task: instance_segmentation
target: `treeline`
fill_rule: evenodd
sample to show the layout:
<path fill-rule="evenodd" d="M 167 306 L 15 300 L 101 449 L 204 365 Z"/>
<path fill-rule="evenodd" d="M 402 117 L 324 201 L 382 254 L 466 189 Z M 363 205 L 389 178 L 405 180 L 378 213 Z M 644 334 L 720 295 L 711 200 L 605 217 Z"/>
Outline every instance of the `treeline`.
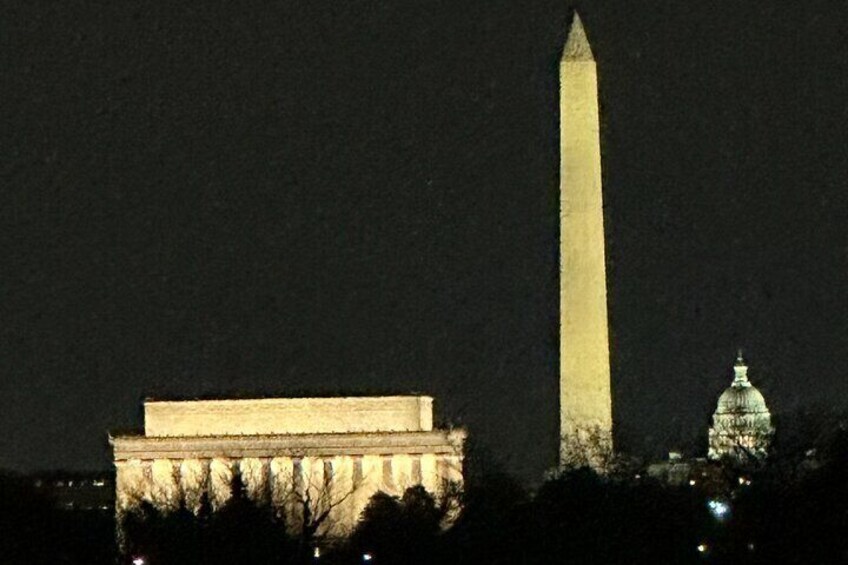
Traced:
<path fill-rule="evenodd" d="M 776 462 L 761 467 L 720 465 L 697 468 L 695 485 L 669 486 L 632 469 L 604 478 L 585 468 L 551 478 L 532 494 L 511 476 L 495 472 L 472 476 L 456 501 L 463 510 L 448 528 L 443 527 L 452 505 L 438 502 L 420 486 L 409 489 L 399 498 L 380 493 L 373 496 L 351 538 L 333 544 L 314 536 L 314 531 L 297 530 L 291 535 L 277 513 L 267 506 L 256 506 L 240 489 L 219 512 L 202 511 L 198 517 L 184 510 L 163 515 L 148 508 L 126 522 L 128 556 L 143 554 L 150 564 L 192 563 L 333 564 L 499 564 L 596 563 L 600 564 L 775 563 L 848 563 L 848 433 L 839 430 L 814 465 L 805 460 Z"/>
<path fill-rule="evenodd" d="M 601 478 L 585 468 L 550 478 L 532 493 L 507 474 L 469 470 L 467 483 L 455 502 L 463 509 L 450 527 L 444 528 L 446 516 L 456 509 L 436 500 L 420 487 L 410 489 L 398 498 L 379 493 L 372 498 L 350 538 L 334 543 L 316 537 L 314 528 L 290 529 L 270 505 L 255 504 L 236 483 L 233 497 L 219 510 L 212 513 L 205 502 L 197 515 L 183 508 L 163 514 L 148 506 L 125 517 L 121 555 L 115 542 L 115 525 L 110 514 L 61 511 L 23 480 L 6 476 L 0 484 L 0 563 L 128 563 L 140 556 L 150 565 L 197 563 L 316 564 L 373 564 L 476 563 L 499 564 L 593 563 L 606 564 L 675 563 L 848 563 L 848 431 L 834 428 L 831 439 L 814 454 L 779 458 L 761 467 L 712 466 L 700 471 L 694 485 L 669 486 L 632 469 Z"/>
<path fill-rule="evenodd" d="M 696 554 L 697 535 L 708 518 L 695 493 L 690 490 L 667 489 L 657 484 L 631 484 L 621 481 L 602 480 L 590 470 L 578 470 L 547 482 L 532 498 L 515 480 L 505 475 L 494 475 L 462 492 L 459 501 L 464 510 L 449 529 L 442 528 L 451 505 L 441 504 L 420 486 L 411 488 L 398 498 L 377 492 L 366 507 L 357 527 L 349 539 L 333 543 L 314 537 L 288 533 L 280 515 L 271 506 L 254 504 L 237 485 L 232 498 L 216 513 L 204 508 L 196 515 L 185 509 L 162 513 L 147 505 L 124 521 L 126 563 L 142 555 L 149 564 L 206 563 L 210 564 L 249 563 L 265 564 L 332 563 L 428 564 L 435 563 L 557 563 L 562 555 L 588 563 L 682 563 Z"/>

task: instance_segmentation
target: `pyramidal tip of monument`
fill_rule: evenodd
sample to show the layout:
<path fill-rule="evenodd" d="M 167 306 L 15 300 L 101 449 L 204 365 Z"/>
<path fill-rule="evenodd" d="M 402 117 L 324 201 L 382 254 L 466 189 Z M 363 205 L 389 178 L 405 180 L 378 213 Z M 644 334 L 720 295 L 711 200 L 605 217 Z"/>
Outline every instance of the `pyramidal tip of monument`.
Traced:
<path fill-rule="evenodd" d="M 583 25 L 579 15 L 575 10 L 573 19 L 563 51 L 562 61 L 594 61 L 593 54 Z"/>

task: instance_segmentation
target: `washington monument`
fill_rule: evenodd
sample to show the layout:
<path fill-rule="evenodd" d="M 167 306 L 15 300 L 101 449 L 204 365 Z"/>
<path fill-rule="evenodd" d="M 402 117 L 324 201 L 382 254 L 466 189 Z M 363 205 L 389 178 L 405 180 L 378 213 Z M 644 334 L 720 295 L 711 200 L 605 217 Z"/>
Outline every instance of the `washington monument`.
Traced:
<path fill-rule="evenodd" d="M 560 467 L 571 467 L 587 465 L 602 472 L 612 453 L 612 420 L 604 238 L 596 64 L 580 18 L 575 14 L 560 63 L 560 410 Z"/>

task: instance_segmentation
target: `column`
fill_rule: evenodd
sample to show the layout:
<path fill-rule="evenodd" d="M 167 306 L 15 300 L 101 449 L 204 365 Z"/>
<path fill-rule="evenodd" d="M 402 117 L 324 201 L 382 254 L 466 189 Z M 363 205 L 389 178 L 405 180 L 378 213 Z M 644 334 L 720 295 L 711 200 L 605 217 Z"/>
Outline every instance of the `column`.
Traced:
<path fill-rule="evenodd" d="M 407 454 L 396 454 L 392 456 L 392 479 L 396 490 L 395 494 L 401 495 L 410 487 L 418 482 L 412 480 L 412 457 Z"/>
<path fill-rule="evenodd" d="M 268 498 L 269 491 L 268 486 L 268 460 L 257 458 L 244 458 L 239 461 L 239 468 L 242 480 L 244 484 L 247 496 L 255 502 L 261 503 L 265 502 Z"/>
<path fill-rule="evenodd" d="M 420 454 L 410 456 L 411 464 L 411 481 L 412 485 L 421 485 L 423 481 L 422 477 L 421 456 Z"/>
<path fill-rule="evenodd" d="M 151 496 L 152 502 L 156 508 L 165 511 L 176 510 L 180 504 L 180 495 L 178 469 L 170 459 L 156 459 L 150 465 L 150 470 L 152 481 Z"/>
<path fill-rule="evenodd" d="M 336 456 L 331 460 L 332 468 L 332 478 L 330 486 L 334 506 L 327 534 L 333 536 L 344 536 L 350 533 L 358 519 L 355 501 L 356 495 L 356 488 L 354 484 L 354 459 L 349 456 Z"/>
<path fill-rule="evenodd" d="M 379 490 L 387 494 L 395 496 L 399 494 L 397 485 L 394 481 L 393 456 L 391 455 L 381 455 L 381 473 Z"/>
<path fill-rule="evenodd" d="M 116 461 L 116 498 L 115 505 L 117 513 L 122 514 L 138 507 L 144 498 L 147 490 L 144 468 L 141 460 L 137 459 L 132 459 L 125 461 Z"/>
<path fill-rule="evenodd" d="M 358 517 L 373 495 L 382 488 L 383 464 L 381 456 L 377 455 L 365 455 L 355 458 L 354 474 L 356 490 L 354 494 L 355 504 L 355 513 Z"/>
<path fill-rule="evenodd" d="M 440 490 L 440 479 L 437 464 L 437 456 L 432 453 L 423 453 L 420 458 L 420 463 L 421 483 L 427 491 L 437 497 Z"/>
<path fill-rule="evenodd" d="M 232 489 L 233 473 L 232 462 L 226 458 L 213 458 L 210 463 L 209 472 L 209 498 L 213 510 L 217 510 L 227 502 L 232 495 Z"/>
<path fill-rule="evenodd" d="M 208 460 L 204 461 L 192 458 L 193 459 L 185 459 L 180 462 L 180 486 L 185 504 L 186 508 L 196 514 L 200 513 L 203 494 L 207 489 L 209 473 L 209 464 Z"/>
<path fill-rule="evenodd" d="M 293 492 L 293 475 L 294 467 L 292 457 L 273 457 L 270 462 L 270 476 L 271 498 L 273 506 L 283 508 Z"/>

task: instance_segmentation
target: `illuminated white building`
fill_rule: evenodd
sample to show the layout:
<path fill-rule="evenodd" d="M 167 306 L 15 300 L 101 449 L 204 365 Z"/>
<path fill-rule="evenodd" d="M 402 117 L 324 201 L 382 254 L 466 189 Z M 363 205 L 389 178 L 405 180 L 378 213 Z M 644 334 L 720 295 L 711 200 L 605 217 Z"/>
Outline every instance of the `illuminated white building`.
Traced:
<path fill-rule="evenodd" d="M 713 424 L 709 431 L 709 445 L 708 458 L 715 460 L 729 457 L 739 461 L 761 459 L 766 456 L 774 431 L 771 421 L 771 416 L 762 394 L 750 382 L 747 375 L 748 368 L 744 361 L 740 351 L 734 367 L 734 381 L 720 396 L 716 410 L 713 416 Z"/>
<path fill-rule="evenodd" d="M 146 502 L 165 511 L 183 506 L 197 513 L 205 498 L 215 511 L 232 496 L 232 486 L 237 475 L 250 499 L 270 503 L 285 514 L 287 526 L 297 531 L 305 517 L 329 514 L 317 533 L 344 536 L 355 524 L 371 496 L 379 491 L 398 496 L 411 486 L 420 485 L 439 498 L 452 483 L 461 483 L 463 448 L 466 432 L 461 429 L 434 429 L 431 396 L 396 396 L 382 397 L 279 398 L 144 402 L 144 434 L 110 436 L 116 470 L 116 511 L 118 518 Z"/>

